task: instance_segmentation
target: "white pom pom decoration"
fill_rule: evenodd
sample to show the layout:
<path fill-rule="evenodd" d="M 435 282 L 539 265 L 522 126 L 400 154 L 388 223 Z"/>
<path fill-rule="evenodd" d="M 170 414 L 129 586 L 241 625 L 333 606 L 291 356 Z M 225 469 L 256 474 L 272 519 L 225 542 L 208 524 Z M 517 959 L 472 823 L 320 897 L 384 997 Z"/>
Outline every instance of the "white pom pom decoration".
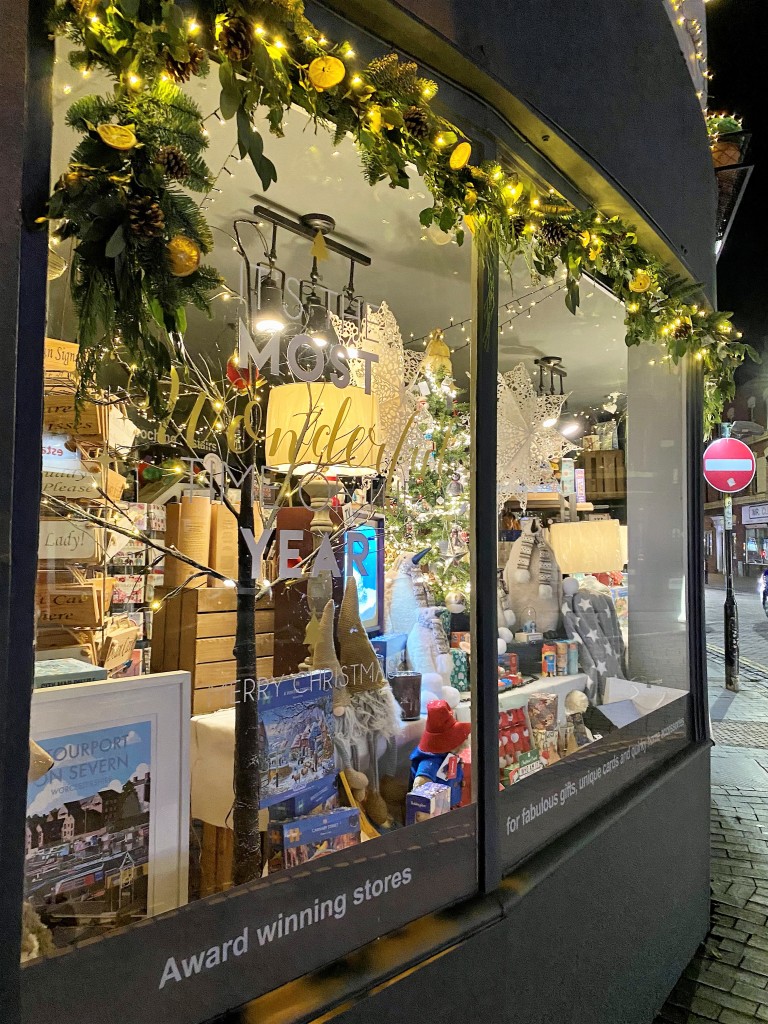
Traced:
<path fill-rule="evenodd" d="M 499 638 L 497 641 L 497 651 L 499 655 L 505 654 L 507 649 L 506 643 L 504 639 Z"/>
<path fill-rule="evenodd" d="M 441 695 L 442 699 L 446 701 L 452 710 L 456 708 L 459 704 L 461 699 L 461 694 L 459 690 L 452 686 L 444 685 L 442 688 Z"/>
<path fill-rule="evenodd" d="M 503 617 L 506 625 L 509 629 L 516 624 L 516 617 L 514 612 L 510 609 L 505 609 L 503 612 Z"/>
<path fill-rule="evenodd" d="M 499 637 L 507 643 L 510 643 L 514 641 L 514 635 L 512 631 L 508 628 L 504 626 L 498 626 L 498 633 Z"/>
<path fill-rule="evenodd" d="M 573 596 L 579 591 L 579 584 L 577 580 L 572 577 L 568 577 L 562 581 L 562 587 L 564 595 L 569 596 Z"/>

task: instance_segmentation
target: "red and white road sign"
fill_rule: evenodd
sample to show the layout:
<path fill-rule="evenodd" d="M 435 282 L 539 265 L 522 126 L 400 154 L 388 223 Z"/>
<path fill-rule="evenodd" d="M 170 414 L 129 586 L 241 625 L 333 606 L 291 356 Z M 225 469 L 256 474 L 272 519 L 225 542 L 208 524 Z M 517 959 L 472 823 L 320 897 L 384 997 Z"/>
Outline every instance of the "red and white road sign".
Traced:
<path fill-rule="evenodd" d="M 744 442 L 730 437 L 717 439 L 707 447 L 703 456 L 703 470 L 706 481 L 715 489 L 726 494 L 739 492 L 748 486 L 755 474 L 756 466 L 754 454 Z"/>

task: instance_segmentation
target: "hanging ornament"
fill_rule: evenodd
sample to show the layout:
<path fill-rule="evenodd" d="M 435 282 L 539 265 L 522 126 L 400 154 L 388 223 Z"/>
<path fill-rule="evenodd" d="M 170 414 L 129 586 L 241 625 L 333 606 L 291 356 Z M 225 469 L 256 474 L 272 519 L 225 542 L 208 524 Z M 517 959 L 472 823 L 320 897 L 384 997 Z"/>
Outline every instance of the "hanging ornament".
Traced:
<path fill-rule="evenodd" d="M 199 245 L 192 239 L 184 235 L 175 235 L 167 244 L 166 249 L 168 254 L 171 273 L 177 277 L 187 277 L 198 269 L 201 258 L 201 251 Z"/>
<path fill-rule="evenodd" d="M 460 591 L 454 589 L 447 592 L 445 596 L 445 606 L 450 613 L 454 614 L 460 614 L 466 611 L 466 596 Z"/>
<path fill-rule="evenodd" d="M 497 471 L 498 501 L 502 504 L 506 498 L 517 498 L 525 510 L 528 492 L 541 485 L 555 480 L 549 460 L 557 461 L 573 448 L 573 442 L 566 439 L 552 424 L 556 423 L 567 395 L 539 395 L 530 378 L 524 364 L 520 363 L 510 371 L 498 377 L 498 450 Z"/>
<path fill-rule="evenodd" d="M 455 497 L 459 495 L 463 492 L 463 487 L 461 483 L 459 475 L 455 474 L 449 482 L 446 488 L 446 491 L 450 497 Z"/>
<path fill-rule="evenodd" d="M 111 148 L 121 151 L 127 151 L 133 148 L 137 143 L 137 138 L 134 132 L 135 124 L 125 125 L 101 124 L 96 127 L 96 132 L 102 141 Z"/>
<path fill-rule="evenodd" d="M 469 142 L 460 142 L 455 147 L 450 154 L 449 165 L 453 170 L 459 170 L 466 166 L 471 157 L 471 146 Z"/>
<path fill-rule="evenodd" d="M 424 356 L 421 365 L 422 374 L 430 373 L 436 375 L 442 371 L 444 375 L 453 377 L 453 370 L 450 355 L 450 350 L 445 342 L 442 330 L 436 328 L 430 332 Z"/>
<path fill-rule="evenodd" d="M 311 254 L 313 258 L 319 262 L 325 261 L 329 259 L 329 254 L 326 242 L 322 231 L 318 230 L 315 235 L 311 249 Z"/>
<path fill-rule="evenodd" d="M 236 357 L 233 355 L 228 359 L 226 369 L 226 376 L 233 388 L 241 393 L 247 391 L 252 382 L 252 377 L 250 369 L 240 367 Z"/>
<path fill-rule="evenodd" d="M 310 64 L 307 73 L 312 86 L 319 92 L 333 87 L 342 82 L 346 74 L 346 68 L 342 61 L 334 56 L 327 55 L 315 58 Z"/>

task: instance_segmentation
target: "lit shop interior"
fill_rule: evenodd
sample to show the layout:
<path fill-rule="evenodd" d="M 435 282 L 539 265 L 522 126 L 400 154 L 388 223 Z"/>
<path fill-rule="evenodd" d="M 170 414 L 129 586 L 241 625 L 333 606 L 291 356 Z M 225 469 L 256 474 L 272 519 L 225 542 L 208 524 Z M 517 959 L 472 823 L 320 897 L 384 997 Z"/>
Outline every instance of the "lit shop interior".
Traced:
<path fill-rule="evenodd" d="M 531 805 L 557 763 L 608 751 L 624 764 L 646 716 L 687 694 L 684 573 L 683 373 L 651 346 L 625 347 L 623 309 L 597 275 L 583 281 L 576 315 L 566 308 L 563 275 L 546 276 L 522 258 L 500 272 L 498 293 L 497 487 L 473 481 L 473 387 L 476 301 L 472 224 L 462 238 L 419 220 L 431 197 L 414 170 L 410 188 L 369 187 L 351 138 L 316 128 L 301 109 L 290 110 L 283 139 L 268 138 L 278 178 L 266 191 L 219 110 L 218 82 L 195 79 L 186 87 L 205 113 L 214 188 L 201 201 L 215 244 L 205 259 L 221 276 L 210 320 L 195 311 L 175 336 L 177 368 L 163 387 L 169 415 L 159 420 L 141 398 L 122 402 L 132 368 L 105 353 L 100 392 L 75 408 L 73 254 L 68 240 L 50 245 L 37 639 L 31 734 L 34 754 L 25 832 L 25 959 L 32 961 L 245 883 L 300 872 L 359 847 L 471 820 L 478 746 L 498 743 L 499 806 Z M 101 91 L 70 68 L 60 42 L 54 78 L 53 184 L 77 141 L 64 113 L 80 95 Z M 497 572 L 473 578 L 473 503 L 481 489 L 497 509 Z M 497 668 L 478 677 L 473 649 L 474 601 L 493 607 L 498 617 Z M 498 736 L 478 736 L 473 725 L 477 696 L 498 693 Z M 525 230 L 558 233 L 545 211 L 558 197 L 539 181 L 542 209 L 532 209 Z M 521 829 L 506 844 L 502 858 L 509 867 L 542 843 Z M 175 274 L 197 258 L 181 241 L 172 255 Z M 136 214 L 135 231 L 153 232 L 153 209 Z M 437 908 L 455 899 L 437 887 L 426 902 Z M 405 888 L 411 875 L 397 870 L 386 885 Z"/>

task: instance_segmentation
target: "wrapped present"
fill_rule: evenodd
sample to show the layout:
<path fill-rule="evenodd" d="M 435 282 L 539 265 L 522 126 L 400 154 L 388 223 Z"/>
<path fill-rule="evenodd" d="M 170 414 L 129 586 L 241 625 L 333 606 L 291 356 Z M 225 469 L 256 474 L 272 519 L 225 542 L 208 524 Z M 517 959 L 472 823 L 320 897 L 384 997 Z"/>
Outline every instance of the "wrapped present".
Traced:
<path fill-rule="evenodd" d="M 450 653 L 453 663 L 451 674 L 451 685 L 462 692 L 470 691 L 469 659 L 466 652 L 455 648 L 451 648 Z"/>

